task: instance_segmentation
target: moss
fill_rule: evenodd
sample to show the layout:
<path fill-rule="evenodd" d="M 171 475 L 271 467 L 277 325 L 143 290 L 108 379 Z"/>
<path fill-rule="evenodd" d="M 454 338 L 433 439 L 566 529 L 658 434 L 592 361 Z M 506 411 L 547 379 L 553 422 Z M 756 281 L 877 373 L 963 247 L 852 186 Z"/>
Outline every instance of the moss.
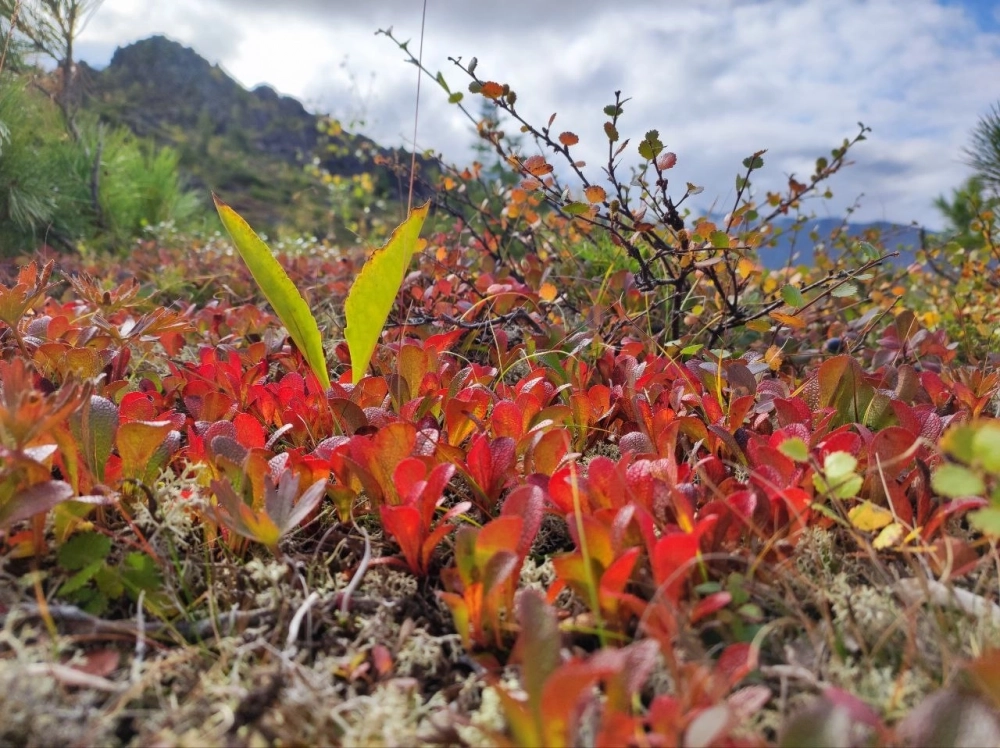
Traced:
<path fill-rule="evenodd" d="M 504 733 L 507 723 L 502 709 L 502 705 L 497 689 L 491 685 L 482 689 L 479 708 L 470 715 L 469 724 L 459 731 L 460 737 L 471 746 L 484 748 L 497 744 L 493 736 Z"/>
<path fill-rule="evenodd" d="M 40 746 L 85 744 L 116 745 L 120 743 L 114 732 L 115 722 L 106 718 L 102 711 L 113 696 L 93 689 L 72 689 L 60 684 L 52 677 L 41 672 L 36 666 L 51 662 L 51 651 L 44 647 L 33 647 L 21 651 L 20 658 L 0 660 L 0 737 L 0 745 Z M 6 648 L 0 641 L 0 651 Z"/>
<path fill-rule="evenodd" d="M 336 707 L 348 726 L 341 738 L 344 745 L 367 746 L 391 746 L 414 745 L 419 744 L 418 735 L 423 723 L 434 710 L 421 700 L 419 684 L 415 679 L 393 679 L 379 686 L 370 697 L 358 697 Z"/>

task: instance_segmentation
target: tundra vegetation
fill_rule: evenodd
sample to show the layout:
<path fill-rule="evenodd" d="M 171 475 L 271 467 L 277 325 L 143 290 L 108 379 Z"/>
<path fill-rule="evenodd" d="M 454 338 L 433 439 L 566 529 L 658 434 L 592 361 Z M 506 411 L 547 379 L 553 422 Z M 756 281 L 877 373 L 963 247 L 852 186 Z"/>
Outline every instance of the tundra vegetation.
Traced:
<path fill-rule="evenodd" d="M 983 745 L 1000 743 L 1000 555 L 1000 386 L 997 291 L 1000 281 L 995 171 L 986 170 L 939 202 L 950 229 L 926 238 L 916 263 L 900 267 L 883 237 L 809 236 L 809 211 L 870 132 L 863 124 L 779 193 L 753 188 L 767 152 L 749 153 L 735 175 L 735 199 L 724 216 L 698 216 L 687 205 L 702 186 L 674 181 L 668 130 L 628 134 L 628 98 L 612 91 L 603 112 L 606 161 L 582 164 L 571 124 L 525 120 L 514 88 L 470 61 L 452 60 L 462 85 L 421 67 L 477 128 L 484 146 L 471 166 L 422 163 L 414 175 L 430 203 L 395 217 L 374 186 L 409 172 L 409 163 L 373 156 L 370 176 L 344 180 L 311 166 L 335 198 L 333 239 L 285 238 L 269 244 L 218 194 L 215 206 L 227 233 L 205 228 L 211 201 L 182 189 L 175 153 L 68 109 L 58 75 L 36 78 L 10 46 L 0 87 L 0 230 L 10 252 L 0 271 L 0 736 L 8 744 L 680 745 Z M 769 270 L 761 261 L 784 217 L 802 217 L 784 227 L 816 252 L 814 262 Z M 988 158 L 993 114 L 981 120 L 972 145 Z M 339 241 L 348 222 L 366 243 Z"/>

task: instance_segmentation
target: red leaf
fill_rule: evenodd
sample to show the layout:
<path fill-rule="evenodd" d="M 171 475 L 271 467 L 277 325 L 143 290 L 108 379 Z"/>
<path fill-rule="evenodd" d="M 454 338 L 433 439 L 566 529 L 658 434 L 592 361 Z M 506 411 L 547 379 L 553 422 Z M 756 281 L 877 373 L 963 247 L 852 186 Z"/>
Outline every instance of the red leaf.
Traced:
<path fill-rule="evenodd" d="M 494 405 L 491 417 L 491 428 L 495 437 L 509 437 L 516 441 L 520 439 L 524 432 L 523 411 L 515 402 L 508 400 L 501 400 Z"/>
<path fill-rule="evenodd" d="M 68 483 L 62 481 L 48 480 L 31 486 L 17 492 L 0 507 L 0 527 L 7 527 L 36 515 L 45 513 L 60 503 L 70 499 L 74 496 L 74 491 Z"/>
<path fill-rule="evenodd" d="M 732 600 L 732 594 L 726 591 L 721 591 L 709 595 L 698 601 L 692 610 L 689 619 L 689 623 L 693 624 L 702 619 L 726 607 Z"/>
<path fill-rule="evenodd" d="M 715 672 L 723 676 L 727 687 L 727 691 L 757 668 L 758 658 L 758 651 L 748 643 L 736 643 L 728 646 L 724 649 L 715 665 Z"/>
<path fill-rule="evenodd" d="M 544 433 L 529 450 L 526 455 L 525 466 L 526 472 L 530 468 L 531 472 L 539 473 L 550 477 L 556 470 L 569 450 L 571 438 L 567 429 L 551 429 Z"/>
<path fill-rule="evenodd" d="M 236 430 L 237 440 L 241 445 L 247 448 L 264 448 L 266 441 L 266 435 L 259 421 L 254 417 L 246 413 L 237 413 L 233 419 L 233 424 Z"/>
<path fill-rule="evenodd" d="M 460 444 L 475 430 L 480 426 L 484 426 L 491 399 L 491 394 L 480 386 L 463 389 L 454 398 L 448 401 L 445 407 L 445 422 L 448 443 L 456 446 Z"/>
<path fill-rule="evenodd" d="M 656 164 L 657 168 L 661 170 L 666 170 L 671 168 L 677 164 L 677 157 L 675 153 L 671 152 L 665 152 L 658 157 Z"/>
<path fill-rule="evenodd" d="M 654 546 L 651 562 L 655 582 L 667 599 L 676 604 L 688 578 L 695 568 L 694 561 L 697 557 L 699 542 L 696 534 L 676 532 L 661 537 Z"/>
<path fill-rule="evenodd" d="M 894 480 L 902 474 L 912 468 L 914 464 L 916 453 L 915 449 L 917 437 L 913 432 L 898 426 L 883 429 L 876 434 L 869 448 L 869 465 L 874 469 L 880 469 L 887 480 Z"/>
<path fill-rule="evenodd" d="M 792 398 L 788 399 L 778 397 L 774 399 L 775 409 L 779 425 L 784 427 L 794 423 L 799 423 L 807 425 L 812 425 L 812 411 L 807 404 L 800 398 Z"/>
<path fill-rule="evenodd" d="M 641 551 L 637 546 L 627 550 L 609 565 L 600 580 L 600 588 L 603 593 L 623 593 L 630 580 Z"/>
<path fill-rule="evenodd" d="M 402 506 L 389 506 L 384 505 L 379 509 L 383 528 L 396 542 L 400 547 L 410 569 L 415 574 L 422 574 L 424 570 L 421 561 L 422 532 L 420 514 L 416 508 L 408 505 Z"/>
<path fill-rule="evenodd" d="M 518 555 L 523 559 L 528 553 L 541 526 L 544 514 L 544 492 L 535 485 L 522 485 L 514 489 L 505 500 L 502 510 L 502 517 L 515 516 L 522 521 L 521 533 L 516 548 Z"/>
<path fill-rule="evenodd" d="M 604 456 L 599 455 L 593 458 L 587 467 L 587 484 L 589 496 L 593 505 L 597 507 L 610 508 L 618 506 L 626 497 L 626 471 L 624 461 L 616 463 Z"/>

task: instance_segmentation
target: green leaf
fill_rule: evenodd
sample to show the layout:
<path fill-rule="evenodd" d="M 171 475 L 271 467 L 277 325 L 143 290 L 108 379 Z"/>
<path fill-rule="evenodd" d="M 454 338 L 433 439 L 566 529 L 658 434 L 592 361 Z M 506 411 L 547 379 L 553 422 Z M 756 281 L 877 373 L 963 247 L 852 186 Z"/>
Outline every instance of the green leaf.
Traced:
<path fill-rule="evenodd" d="M 455 92 L 450 95 L 448 99 L 449 103 L 454 104 L 461 102 L 465 95 L 461 92 Z"/>
<path fill-rule="evenodd" d="M 814 408 L 835 407 L 838 416 L 831 422 L 833 427 L 849 423 L 863 422 L 870 406 L 874 402 L 876 394 L 873 386 L 866 381 L 860 364 L 848 355 L 839 355 L 829 359 L 822 364 L 817 373 L 819 388 L 816 398 L 808 404 Z M 888 399 L 883 406 L 888 408 Z"/>
<path fill-rule="evenodd" d="M 867 262 L 875 260 L 880 257 L 880 252 L 871 244 L 863 241 L 858 243 L 858 249 L 861 255 L 861 258 Z"/>
<path fill-rule="evenodd" d="M 173 427 L 171 421 L 130 421 L 119 427 L 117 445 L 122 461 L 122 471 L 124 476 L 132 478 L 144 478 L 154 454 L 162 444 Z"/>
<path fill-rule="evenodd" d="M 217 197 L 213 195 L 217 210 L 224 225 L 260 289 L 324 388 L 328 388 L 330 384 L 319 328 L 306 302 L 267 246 L 240 215 Z"/>
<path fill-rule="evenodd" d="M 1000 476 L 1000 423 L 993 421 L 983 421 L 976 424 L 971 446 L 974 459 L 992 474 Z"/>
<path fill-rule="evenodd" d="M 118 599 L 125 591 L 120 572 L 117 568 L 111 567 L 103 563 L 94 576 L 94 581 L 98 589 L 103 595 L 109 599 Z"/>
<path fill-rule="evenodd" d="M 110 551 L 113 542 L 108 536 L 94 532 L 81 532 L 73 536 L 60 546 L 57 553 L 57 561 L 62 568 L 70 571 L 81 570 L 96 562 L 103 562 Z"/>
<path fill-rule="evenodd" d="M 855 497 L 863 484 L 863 478 L 855 473 L 857 465 L 857 459 L 848 452 L 840 451 L 827 455 L 824 461 L 823 473 L 813 475 L 813 484 L 819 492 L 828 492 L 833 496 L 839 499 L 847 499 Z"/>
<path fill-rule="evenodd" d="M 711 244 L 714 248 L 727 249 L 730 247 L 730 239 L 728 234 L 724 231 L 713 231 L 709 238 Z"/>
<path fill-rule="evenodd" d="M 982 477 L 964 466 L 947 463 L 939 467 L 932 476 L 931 481 L 933 490 L 941 495 L 951 498 L 971 496 L 982 496 L 985 492 L 986 488 Z"/>
<path fill-rule="evenodd" d="M 652 160 L 663 150 L 663 144 L 659 138 L 658 130 L 651 130 L 646 133 L 644 138 L 640 143 L 638 147 L 639 154 L 643 159 Z"/>
<path fill-rule="evenodd" d="M 563 210 L 570 215 L 581 215 L 586 213 L 590 210 L 590 206 L 586 203 L 575 201 L 563 205 Z"/>
<path fill-rule="evenodd" d="M 118 408 L 111 400 L 97 395 L 92 395 L 89 400 L 77 411 L 70 415 L 70 427 L 73 435 L 80 447 L 88 468 L 103 481 L 106 463 L 115 443 L 115 438 L 119 424 Z"/>
<path fill-rule="evenodd" d="M 940 447 L 945 453 L 965 463 L 973 462 L 974 448 L 973 444 L 976 432 L 975 428 L 967 424 L 963 424 L 948 430 L 941 438 Z"/>
<path fill-rule="evenodd" d="M 121 572 L 122 581 L 132 594 L 137 596 L 139 591 L 153 592 L 159 590 L 162 585 L 162 578 L 159 570 L 152 558 L 143 552 L 132 552 L 125 557 Z"/>
<path fill-rule="evenodd" d="M 783 287 L 781 291 L 781 296 L 785 303 L 794 308 L 800 308 L 806 305 L 806 301 L 800 290 L 795 286 L 788 284 Z"/>
<path fill-rule="evenodd" d="M 763 158 L 759 155 L 753 155 L 755 156 L 748 157 L 743 160 L 743 166 L 748 169 L 759 169 L 763 167 L 764 163 Z"/>
<path fill-rule="evenodd" d="M 778 447 L 778 450 L 784 455 L 797 462 L 804 462 L 808 460 L 809 454 L 809 448 L 801 438 L 793 437 L 784 440 Z"/>
<path fill-rule="evenodd" d="M 996 508 L 984 508 L 968 514 L 968 518 L 971 525 L 985 534 L 995 537 L 1000 537 L 1000 509 Z"/>
<path fill-rule="evenodd" d="M 858 291 L 857 287 L 851 283 L 845 283 L 835 287 L 831 290 L 831 294 L 833 297 L 842 298 L 856 295 Z"/>
<path fill-rule="evenodd" d="M 353 383 L 357 383 L 363 378 L 418 242 L 419 234 L 429 209 L 429 202 L 412 210 L 406 220 L 396 228 L 385 245 L 377 250 L 370 256 L 350 289 L 345 305 L 346 328 L 345 335 L 350 353 Z"/>
<path fill-rule="evenodd" d="M 68 596 L 86 586 L 95 576 L 100 571 L 104 564 L 103 559 L 98 559 L 87 565 L 67 580 L 59 589 L 58 594 L 62 596 Z"/>
<path fill-rule="evenodd" d="M 837 480 L 853 474 L 857 466 L 857 459 L 848 452 L 842 451 L 837 451 L 827 455 L 824 461 L 824 472 L 828 479 Z"/>

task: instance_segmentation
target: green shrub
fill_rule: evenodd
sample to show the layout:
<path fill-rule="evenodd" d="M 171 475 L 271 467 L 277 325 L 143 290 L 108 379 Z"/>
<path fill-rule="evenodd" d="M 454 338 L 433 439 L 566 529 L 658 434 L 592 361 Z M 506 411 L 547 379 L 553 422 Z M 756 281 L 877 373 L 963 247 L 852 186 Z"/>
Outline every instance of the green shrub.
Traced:
<path fill-rule="evenodd" d="M 82 241 L 112 250 L 125 248 L 148 226 L 170 221 L 182 227 L 192 227 L 202 211 L 197 194 L 185 189 L 178 168 L 178 156 L 174 149 L 157 147 L 122 128 L 109 128 L 93 120 L 79 122 L 80 138 L 78 142 L 67 133 L 57 107 L 42 94 L 30 88 L 27 77 L 9 75 L 0 80 L 0 254 L 9 256 L 33 250 L 43 243 L 70 249 Z"/>
<path fill-rule="evenodd" d="M 65 168 L 72 159 L 75 148 L 62 128 L 54 108 L 40 96 L 29 91 L 25 81 L 6 76 L 0 82 L 0 253 L 8 255 L 33 248 L 42 242 L 59 243 L 66 237 L 77 235 L 86 228 L 77 204 L 85 197 L 73 173 Z"/>
<path fill-rule="evenodd" d="M 101 243 L 115 249 L 125 246 L 147 226 L 171 221 L 183 225 L 195 218 L 200 208 L 197 194 L 184 189 L 178 170 L 178 155 L 172 148 L 158 148 L 121 128 L 110 129 L 100 124 L 83 128 L 84 152 L 94 154 L 100 153 L 101 167 L 97 177 L 98 207 L 89 207 Z M 77 163 L 77 178 L 93 188 L 94 179 L 92 158 Z"/>

